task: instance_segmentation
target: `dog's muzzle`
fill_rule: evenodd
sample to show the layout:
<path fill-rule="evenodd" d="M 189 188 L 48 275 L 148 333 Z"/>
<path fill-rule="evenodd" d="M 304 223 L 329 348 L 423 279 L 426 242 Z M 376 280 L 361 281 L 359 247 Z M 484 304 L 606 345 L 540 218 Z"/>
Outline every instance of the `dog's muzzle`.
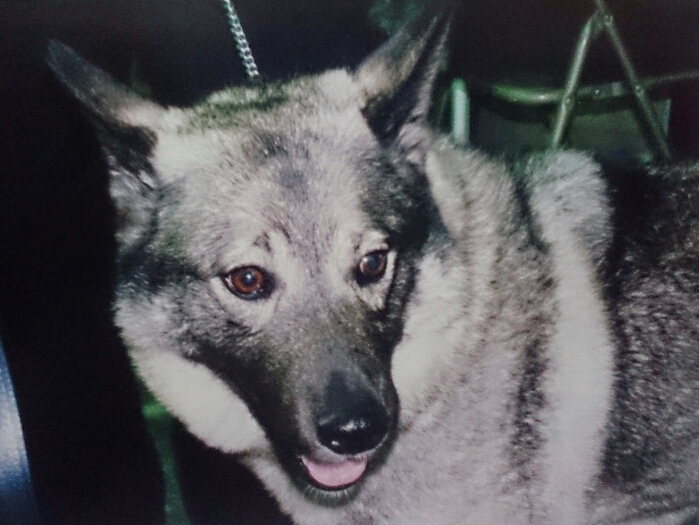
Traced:
<path fill-rule="evenodd" d="M 372 452 L 387 438 L 391 425 L 391 415 L 376 391 L 365 378 L 345 375 L 339 372 L 333 372 L 324 393 L 321 409 L 316 416 L 316 434 L 319 445 L 324 449 L 331 452 L 326 459 L 325 454 L 313 454 L 309 457 L 303 457 L 302 460 L 309 476 L 314 483 L 325 489 L 339 489 L 356 483 L 363 475 Z"/>

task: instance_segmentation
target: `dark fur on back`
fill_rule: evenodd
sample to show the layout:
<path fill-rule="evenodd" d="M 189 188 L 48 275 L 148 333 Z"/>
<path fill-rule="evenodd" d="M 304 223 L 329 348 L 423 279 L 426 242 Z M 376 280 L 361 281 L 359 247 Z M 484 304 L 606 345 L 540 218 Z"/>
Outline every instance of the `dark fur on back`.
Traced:
<path fill-rule="evenodd" d="M 692 445 L 698 434 L 695 421 L 699 406 L 696 389 L 699 379 L 699 352 L 695 350 L 699 335 L 699 172 L 694 165 L 647 170 L 612 167 L 608 170 L 615 207 L 616 234 L 609 258 L 607 296 L 613 314 L 615 334 L 618 340 L 616 406 L 605 461 L 606 476 L 645 501 L 644 507 L 673 506 L 674 494 L 667 493 L 660 501 L 647 495 L 658 489 L 652 479 L 667 476 L 688 476 L 697 483 L 697 472 L 683 472 L 689 455 L 697 454 Z"/>

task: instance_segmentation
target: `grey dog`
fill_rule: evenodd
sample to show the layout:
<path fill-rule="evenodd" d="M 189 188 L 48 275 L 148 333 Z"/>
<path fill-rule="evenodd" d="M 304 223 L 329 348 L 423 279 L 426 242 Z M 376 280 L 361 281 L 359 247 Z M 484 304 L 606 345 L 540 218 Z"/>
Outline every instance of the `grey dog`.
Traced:
<path fill-rule="evenodd" d="M 110 174 L 110 188 L 117 215 L 118 273 L 114 315 L 140 376 L 174 415 L 205 443 L 241 458 L 297 524 L 681 524 L 697 519 L 699 504 L 699 176 L 693 167 L 648 175 L 637 198 L 651 209 L 616 208 L 624 198 L 586 155 L 572 152 L 541 153 L 512 166 L 454 146 L 429 127 L 427 117 L 435 78 L 443 53 L 448 16 L 437 16 L 406 27 L 353 71 L 335 70 L 278 84 L 227 89 L 190 108 L 165 108 L 137 96 L 60 44 L 51 44 L 50 63 L 59 78 L 84 105 L 99 134 Z"/>

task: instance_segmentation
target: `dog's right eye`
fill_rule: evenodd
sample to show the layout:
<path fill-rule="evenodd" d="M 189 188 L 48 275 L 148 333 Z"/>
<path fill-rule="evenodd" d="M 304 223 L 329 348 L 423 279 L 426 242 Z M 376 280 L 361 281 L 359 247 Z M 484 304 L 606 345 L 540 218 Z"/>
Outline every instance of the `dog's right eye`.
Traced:
<path fill-rule="evenodd" d="M 222 277 L 223 282 L 230 291 L 239 298 L 250 300 L 260 299 L 268 297 L 271 293 L 273 286 L 273 279 L 263 270 L 255 266 L 245 266 L 234 269 Z"/>
<path fill-rule="evenodd" d="M 385 274 L 388 262 L 388 254 L 387 250 L 378 250 L 367 254 L 362 258 L 355 271 L 355 277 L 360 286 L 365 286 L 381 279 Z"/>

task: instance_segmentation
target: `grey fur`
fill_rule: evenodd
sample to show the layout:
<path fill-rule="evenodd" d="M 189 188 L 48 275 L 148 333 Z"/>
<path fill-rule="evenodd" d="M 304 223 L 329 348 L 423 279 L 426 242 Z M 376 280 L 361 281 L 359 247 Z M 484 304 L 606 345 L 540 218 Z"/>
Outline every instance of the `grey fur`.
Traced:
<path fill-rule="evenodd" d="M 660 209 L 634 233 L 634 219 L 621 219 L 597 166 L 581 153 L 543 153 L 511 168 L 475 152 L 458 150 L 428 129 L 426 114 L 444 39 L 445 18 L 404 30 L 352 73 L 339 70 L 263 88 L 230 88 L 189 109 L 164 108 L 141 100 L 59 44 L 52 44 L 50 64 L 96 122 L 110 167 L 112 193 L 119 217 L 119 277 L 114 314 L 137 368 L 150 387 L 189 429 L 210 445 L 239 454 L 298 524 L 678 524 L 699 516 L 699 197 L 696 168 L 654 177 L 666 183 Z M 322 487 L 299 460 L 346 465 L 349 456 L 368 461 L 364 475 L 346 486 Z M 266 279 L 260 295 L 246 296 L 230 286 L 231 271 L 253 267 L 263 270 Z M 349 423 L 352 439 L 337 446 L 322 439 L 327 423 L 348 411 L 360 414 Z M 362 261 L 376 253 L 386 254 L 384 277 L 359 276 Z M 357 443 L 356 422 L 371 428 Z"/>

